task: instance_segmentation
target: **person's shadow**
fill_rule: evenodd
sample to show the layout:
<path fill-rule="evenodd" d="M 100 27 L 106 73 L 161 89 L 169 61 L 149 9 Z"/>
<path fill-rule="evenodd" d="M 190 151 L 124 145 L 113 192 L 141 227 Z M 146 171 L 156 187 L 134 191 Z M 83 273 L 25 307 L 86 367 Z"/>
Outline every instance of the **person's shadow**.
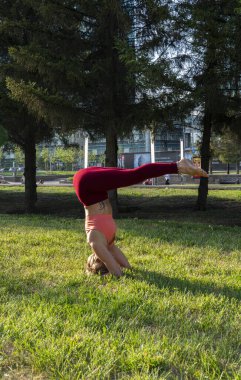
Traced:
<path fill-rule="evenodd" d="M 216 296 L 224 296 L 230 298 L 235 298 L 239 300 L 241 299 L 241 292 L 240 288 L 231 287 L 225 286 L 218 286 L 214 283 L 210 282 L 206 282 L 198 280 L 193 280 L 183 279 L 167 276 L 153 271 L 138 269 L 140 268 L 133 268 L 133 270 L 126 273 L 127 277 L 135 279 L 154 285 L 158 288 L 161 289 L 165 288 L 171 291 L 180 290 L 184 292 L 190 292 L 193 294 L 212 294 Z"/>

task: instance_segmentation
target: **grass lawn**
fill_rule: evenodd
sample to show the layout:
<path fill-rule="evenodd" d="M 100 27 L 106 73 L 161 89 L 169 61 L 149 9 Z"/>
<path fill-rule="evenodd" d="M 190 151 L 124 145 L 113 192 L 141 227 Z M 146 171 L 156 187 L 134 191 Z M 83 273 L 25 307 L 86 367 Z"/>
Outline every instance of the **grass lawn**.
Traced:
<path fill-rule="evenodd" d="M 84 272 L 85 261 L 90 252 L 85 241 L 83 212 L 74 195 L 72 188 L 39 188 L 39 199 L 38 214 L 28 216 L 22 212 L 23 188 L 0 187 L 0 378 L 15 380 L 80 380 L 128 379 L 139 380 L 179 379 L 186 380 L 240 380 L 241 305 L 241 267 L 240 263 L 241 243 L 241 191 L 211 191 L 209 197 L 209 209 L 205 212 L 193 211 L 197 194 L 196 190 L 158 189 L 147 189 L 129 188 L 120 191 L 120 216 L 118 222 L 118 244 L 128 257 L 133 267 L 133 271 L 129 271 L 120 279 L 95 276 L 87 277 Z"/>

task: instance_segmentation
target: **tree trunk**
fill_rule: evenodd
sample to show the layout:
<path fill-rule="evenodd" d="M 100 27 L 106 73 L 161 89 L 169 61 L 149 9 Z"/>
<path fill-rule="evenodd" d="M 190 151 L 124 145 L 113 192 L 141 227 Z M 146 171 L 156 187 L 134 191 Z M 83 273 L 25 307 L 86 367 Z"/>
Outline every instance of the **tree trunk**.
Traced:
<path fill-rule="evenodd" d="M 227 166 L 227 174 L 230 174 L 230 165 L 228 161 Z"/>
<path fill-rule="evenodd" d="M 106 161 L 105 166 L 110 167 L 117 167 L 117 154 L 118 148 L 117 139 L 117 135 L 114 128 L 110 122 L 110 125 L 106 133 Z M 109 198 L 109 199 L 111 203 L 113 211 L 113 216 L 117 218 L 118 212 L 118 199 L 117 190 L 112 190 L 108 192 Z"/>
<path fill-rule="evenodd" d="M 37 200 L 36 181 L 36 154 L 35 139 L 33 134 L 30 134 L 25 144 L 24 150 L 25 154 L 25 169 L 24 173 L 25 179 L 25 209 L 26 213 L 31 213 L 35 211 L 35 204 Z"/>
<path fill-rule="evenodd" d="M 211 130 L 212 128 L 212 120 L 211 113 L 207 110 L 205 110 L 205 113 L 203 121 L 203 135 L 201 147 L 201 164 L 203 169 L 208 172 L 209 171 L 210 151 Z M 200 183 L 198 191 L 197 208 L 197 209 L 202 211 L 206 210 L 207 199 L 208 191 L 208 178 L 201 177 L 200 179 Z"/>
<path fill-rule="evenodd" d="M 236 172 L 238 175 L 240 171 L 239 167 L 240 163 L 238 160 L 236 163 Z"/>
<path fill-rule="evenodd" d="M 212 174 L 212 157 L 209 161 L 209 174 Z"/>

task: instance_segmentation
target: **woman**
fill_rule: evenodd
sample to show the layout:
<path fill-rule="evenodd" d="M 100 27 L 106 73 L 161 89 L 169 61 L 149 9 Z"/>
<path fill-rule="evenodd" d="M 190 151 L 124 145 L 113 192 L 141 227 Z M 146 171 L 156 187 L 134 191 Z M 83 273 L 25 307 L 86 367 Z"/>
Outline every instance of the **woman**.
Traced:
<path fill-rule="evenodd" d="M 87 236 L 87 240 L 94 254 L 89 257 L 87 264 L 87 271 L 92 273 L 103 272 L 114 274 L 119 278 L 122 274 L 122 268 L 131 268 L 127 259 L 120 249 L 115 244 L 116 224 L 112 217 L 112 210 L 111 205 L 108 199 L 108 191 L 122 187 L 129 186 L 140 183 L 149 178 L 153 178 L 168 174 L 186 174 L 194 176 L 208 177 L 207 173 L 202 169 L 195 166 L 190 160 L 183 159 L 176 163 L 160 163 L 146 164 L 134 169 L 124 169 L 109 167 L 110 168 L 96 167 L 91 167 L 79 170 L 74 177 L 73 184 L 78 198 L 84 206 L 86 218 L 85 221 L 85 229 Z"/>

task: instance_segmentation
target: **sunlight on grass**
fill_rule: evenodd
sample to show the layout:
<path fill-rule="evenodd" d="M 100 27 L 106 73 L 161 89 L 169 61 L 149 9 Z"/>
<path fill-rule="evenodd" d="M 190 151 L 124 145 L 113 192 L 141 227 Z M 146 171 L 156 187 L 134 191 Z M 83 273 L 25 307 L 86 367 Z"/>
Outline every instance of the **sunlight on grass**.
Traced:
<path fill-rule="evenodd" d="M 127 271 L 125 276 L 118 280 L 111 277 L 86 277 L 84 270 L 85 262 L 89 252 L 85 239 L 83 219 L 64 218 L 47 216 L 1 215 L 0 224 L 1 269 L 0 286 L 0 332 L 1 336 L 0 373 L 3 378 L 46 379 L 141 379 L 231 379 L 240 379 L 239 345 L 240 341 L 240 262 L 241 240 L 239 227 L 213 226 L 207 224 L 159 220 L 123 219 L 118 221 L 118 244 L 127 255 L 133 266 L 133 271 Z"/>

